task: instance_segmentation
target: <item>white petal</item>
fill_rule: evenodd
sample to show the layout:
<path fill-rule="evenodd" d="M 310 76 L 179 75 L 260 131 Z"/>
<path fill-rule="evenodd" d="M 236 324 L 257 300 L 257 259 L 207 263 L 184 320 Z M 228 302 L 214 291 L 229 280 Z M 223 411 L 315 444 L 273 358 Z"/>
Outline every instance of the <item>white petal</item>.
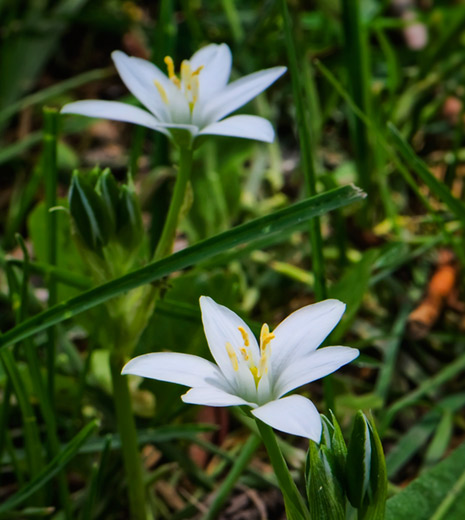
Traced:
<path fill-rule="evenodd" d="M 270 122 L 262 117 L 250 115 L 237 115 L 209 125 L 200 131 L 198 135 L 218 135 L 238 137 L 257 140 L 271 143 L 274 139 L 274 131 Z"/>
<path fill-rule="evenodd" d="M 280 431 L 291 434 L 300 436 L 314 440 L 316 442 L 320 441 L 322 428 L 320 415 L 312 402 L 300 395 L 293 395 L 278 400 L 272 401 L 251 411 L 253 415 L 265 423 Z"/>
<path fill-rule="evenodd" d="M 169 121 L 169 117 L 167 107 L 163 101 L 155 85 L 154 81 L 159 81 L 165 89 L 167 88 L 171 90 L 173 86 L 167 77 L 153 64 L 146 60 L 127 56 L 124 52 L 118 51 L 113 51 L 112 57 L 119 74 L 126 86 L 135 97 L 160 120 L 165 121 Z"/>
<path fill-rule="evenodd" d="M 202 67 L 198 77 L 199 79 L 199 98 L 198 103 L 203 103 L 225 87 L 229 79 L 232 63 L 232 56 L 229 47 L 224 43 L 219 45 L 211 44 L 204 47 L 195 53 L 190 60 L 192 70 Z"/>
<path fill-rule="evenodd" d="M 257 405 L 248 402 L 238 396 L 214 387 L 197 387 L 191 389 L 185 394 L 182 396 L 182 400 L 186 403 L 210 406 L 236 406 L 247 405 L 253 407 Z"/>
<path fill-rule="evenodd" d="M 257 366 L 259 355 L 259 347 L 253 334 L 245 322 L 237 315 L 232 311 L 226 307 L 218 304 L 212 299 L 203 295 L 200 299 L 200 305 L 202 313 L 202 319 L 206 338 L 213 357 L 229 382 L 238 381 L 239 371 L 234 370 L 233 365 L 226 348 L 226 344 L 229 343 L 236 353 L 239 362 L 241 358 L 238 350 L 244 346 L 244 341 L 239 329 L 241 326 L 246 332 L 249 339 L 251 352 Z M 255 389 L 255 384 L 252 375 L 249 370 L 245 371 L 250 375 L 250 389 Z M 244 389 L 247 392 L 249 388 Z"/>
<path fill-rule="evenodd" d="M 138 124 L 156 130 L 168 135 L 167 130 L 161 127 L 159 121 L 150 113 L 142 109 L 123 103 L 110 101 L 88 100 L 83 101 L 79 101 L 67 104 L 61 109 L 61 113 L 76 114 L 91 117 L 108 119 Z"/>
<path fill-rule="evenodd" d="M 139 356 L 131 360 L 123 367 L 122 374 L 130 374 L 162 381 L 170 382 L 188 386 L 195 386 L 218 385 L 222 388 L 227 389 L 229 388 L 221 372 L 215 364 L 198 356 L 180 353 L 176 353 L 159 352 Z"/>
<path fill-rule="evenodd" d="M 276 67 L 256 72 L 239 79 L 231 83 L 209 102 L 204 104 L 201 117 L 204 125 L 217 121 L 234 111 L 245 104 L 267 88 L 273 83 L 286 71 L 286 67 Z"/>
<path fill-rule="evenodd" d="M 337 370 L 344 365 L 352 361 L 358 357 L 359 353 L 358 349 L 340 346 L 335 347 L 327 347 L 319 349 L 302 358 L 297 358 L 280 373 L 275 384 L 274 390 L 279 397 L 294 389 L 323 377 Z"/>
<path fill-rule="evenodd" d="M 273 332 L 275 338 L 270 342 L 272 372 L 277 375 L 284 370 L 286 366 L 295 360 L 317 349 L 317 348 L 339 321 L 345 311 L 345 304 L 335 299 L 330 299 L 304 307 L 296 311 L 283 320 Z"/>

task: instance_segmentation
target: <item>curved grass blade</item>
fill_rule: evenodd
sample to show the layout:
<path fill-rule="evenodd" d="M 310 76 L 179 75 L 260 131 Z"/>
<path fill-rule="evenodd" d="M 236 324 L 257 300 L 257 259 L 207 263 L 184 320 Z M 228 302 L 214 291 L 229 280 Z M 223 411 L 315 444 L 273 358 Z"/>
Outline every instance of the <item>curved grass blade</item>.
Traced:
<path fill-rule="evenodd" d="M 68 444 L 64 450 L 59 454 L 32 480 L 21 489 L 2 504 L 0 506 L 0 514 L 8 511 L 17 506 L 42 487 L 62 469 L 66 466 L 71 459 L 78 453 L 79 449 L 97 426 L 97 421 L 95 420 L 83 428 Z"/>
<path fill-rule="evenodd" d="M 421 179 L 436 196 L 440 198 L 445 205 L 453 212 L 463 225 L 465 225 L 465 205 L 458 199 L 452 195 L 451 191 L 447 188 L 446 184 L 439 181 L 430 171 L 427 166 L 415 153 L 396 127 L 390 122 L 388 122 L 388 128 L 398 151 L 408 165 Z"/>
<path fill-rule="evenodd" d="M 0 337 L 0 349 L 72 317 L 112 298 L 142 285 L 155 282 L 176 271 L 184 269 L 236 246 L 294 227 L 310 219 L 364 198 L 366 193 L 352 185 L 347 185 L 304 200 L 289 207 L 241 225 L 235 228 L 198 243 L 161 260 L 83 293 L 76 297 L 55 306 L 21 323 Z"/>

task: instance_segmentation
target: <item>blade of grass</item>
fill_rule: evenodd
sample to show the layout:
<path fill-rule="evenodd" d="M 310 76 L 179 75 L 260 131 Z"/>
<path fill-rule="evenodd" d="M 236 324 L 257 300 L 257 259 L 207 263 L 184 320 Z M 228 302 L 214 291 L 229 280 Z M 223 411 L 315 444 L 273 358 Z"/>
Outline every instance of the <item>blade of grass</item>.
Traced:
<path fill-rule="evenodd" d="M 368 46 L 365 26 L 361 19 L 359 2 L 351 0 L 342 0 L 342 25 L 344 34 L 345 66 L 348 73 L 349 89 L 352 99 L 362 112 L 369 115 L 369 88 L 370 84 L 368 62 Z M 355 155 L 360 184 L 367 193 L 371 193 L 371 184 L 370 173 L 372 168 L 371 163 L 372 153 L 367 128 L 359 117 L 354 113 L 348 121 Z"/>
<path fill-rule="evenodd" d="M 59 453 L 60 447 L 57 432 L 57 426 L 51 399 L 50 393 L 45 390 L 42 375 L 40 369 L 40 362 L 36 349 L 32 343 L 31 338 L 27 338 L 24 343 L 24 350 L 34 391 L 37 396 L 39 405 L 46 427 L 48 446 L 50 457 L 54 457 Z M 18 235 L 17 238 L 23 253 L 24 258 L 23 267 L 23 276 L 21 288 L 21 302 L 19 311 L 18 322 L 22 322 L 27 316 L 29 288 L 29 257 L 27 248 L 22 237 Z M 71 520 L 72 514 L 70 497 L 65 474 L 59 471 L 57 479 L 59 497 L 64 510 L 64 515 L 67 520 Z"/>
<path fill-rule="evenodd" d="M 67 465 L 72 458 L 77 454 L 80 448 L 91 434 L 97 428 L 97 421 L 94 420 L 83 428 L 67 445 L 63 451 L 58 455 L 32 480 L 25 486 L 2 504 L 0 506 L 0 513 L 4 513 L 16 507 L 37 491 L 41 489 L 45 484 Z"/>
<path fill-rule="evenodd" d="M 239 477 L 248 465 L 252 457 L 261 443 L 260 437 L 252 433 L 242 447 L 241 452 L 235 460 L 233 465 L 230 471 L 216 493 L 207 513 L 203 516 L 203 520 L 214 520 L 217 516 L 230 494 Z"/>
<path fill-rule="evenodd" d="M 72 78 L 55 84 L 32 94 L 24 97 L 20 100 L 7 106 L 0 111 L 0 122 L 29 107 L 35 105 L 39 105 L 70 90 L 74 89 L 94 81 L 102 80 L 115 74 L 115 69 L 111 67 L 92 70 L 81 74 Z"/>
<path fill-rule="evenodd" d="M 256 219 L 213 237 L 202 241 L 170 256 L 93 289 L 43 312 L 18 325 L 0 337 L 0 350 L 9 345 L 83 312 L 120 294 L 145 284 L 152 283 L 176 271 L 189 267 L 231 248 L 286 229 L 332 210 L 363 199 L 365 195 L 358 187 L 348 185 L 305 200 L 264 217 Z"/>
<path fill-rule="evenodd" d="M 46 207 L 48 211 L 47 216 L 47 258 L 49 265 L 56 266 L 57 262 L 57 215 L 55 211 L 51 211 L 57 204 L 57 176 L 56 153 L 59 114 L 57 110 L 45 107 L 43 111 L 44 123 L 44 145 L 42 163 L 42 168 L 45 186 L 45 197 Z M 55 377 L 56 339 L 56 331 L 53 327 L 48 330 L 48 342 L 46 358 L 48 380 L 47 382 L 50 404 L 54 402 Z M 48 281 L 48 306 L 51 307 L 57 303 L 57 283 L 52 275 Z"/>
<path fill-rule="evenodd" d="M 446 185 L 433 176 L 426 165 L 415 153 L 396 127 L 390 122 L 388 122 L 388 129 L 394 141 L 396 147 L 399 152 L 411 169 L 416 172 L 423 182 L 427 185 L 431 192 L 441 199 L 444 203 L 465 226 L 465 206 L 462 201 L 453 196 L 451 192 Z"/>
<path fill-rule="evenodd" d="M 384 346 L 384 355 L 376 383 L 375 392 L 378 395 L 386 402 L 388 395 L 389 388 L 391 384 L 397 358 L 397 354 L 399 349 L 402 338 L 402 334 L 405 328 L 410 309 L 410 305 L 404 305 L 401 309 L 392 327 L 392 331 L 393 337 L 388 340 Z"/>
<path fill-rule="evenodd" d="M 415 403 L 426 394 L 436 389 L 443 384 L 454 377 L 465 369 L 465 355 L 462 355 L 454 361 L 445 366 L 435 375 L 425 380 L 413 391 L 393 403 L 387 410 L 382 422 L 382 426 L 380 427 L 380 431 L 384 432 L 391 423 L 397 413 L 404 408 Z"/>
<path fill-rule="evenodd" d="M 299 61 L 293 35 L 293 30 L 286 0 L 281 0 L 281 9 L 284 25 L 284 33 L 291 78 L 294 100 L 296 107 L 297 124 L 299 136 L 301 157 L 305 180 L 306 192 L 308 196 L 314 196 L 316 192 L 315 144 L 311 127 L 306 116 L 306 107 L 308 103 L 305 98 L 299 68 Z M 313 271 L 315 275 L 315 295 L 317 300 L 322 300 L 326 298 L 326 288 L 322 239 L 319 219 L 315 218 L 310 223 L 310 237 L 312 252 Z"/>

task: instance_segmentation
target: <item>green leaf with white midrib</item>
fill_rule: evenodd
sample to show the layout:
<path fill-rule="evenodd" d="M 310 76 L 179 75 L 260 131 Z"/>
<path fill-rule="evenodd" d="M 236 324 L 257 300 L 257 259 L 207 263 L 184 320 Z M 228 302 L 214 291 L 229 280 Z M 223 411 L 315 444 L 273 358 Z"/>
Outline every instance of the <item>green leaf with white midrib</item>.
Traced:
<path fill-rule="evenodd" d="M 0 337 L 0 348 L 16 342 L 92 308 L 112 298 L 142 285 L 156 282 L 172 273 L 186 268 L 231 248 L 254 240 L 264 235 L 269 235 L 297 225 L 301 222 L 326 213 L 330 211 L 364 198 L 365 194 L 358 188 L 352 185 L 348 185 L 305 200 L 284 209 L 241 225 L 233 229 L 201 242 L 128 274 L 83 293 L 76 297 L 55 306 L 23 322 Z"/>
<path fill-rule="evenodd" d="M 465 442 L 448 457 L 430 470 L 424 473 L 399 493 L 387 501 L 386 520 L 462 520 L 465 516 Z"/>

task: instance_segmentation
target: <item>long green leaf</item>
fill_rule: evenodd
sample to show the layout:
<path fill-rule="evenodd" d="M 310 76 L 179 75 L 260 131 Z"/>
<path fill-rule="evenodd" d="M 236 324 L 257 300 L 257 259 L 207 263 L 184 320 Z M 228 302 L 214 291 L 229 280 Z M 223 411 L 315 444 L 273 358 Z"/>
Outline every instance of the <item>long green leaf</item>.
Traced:
<path fill-rule="evenodd" d="M 62 469 L 66 466 L 71 459 L 78 453 L 79 449 L 96 427 L 98 422 L 94 421 L 87 425 L 70 441 L 66 447 L 60 454 L 53 458 L 51 462 L 32 480 L 25 486 L 2 504 L 0 507 L 0 514 L 8 511 L 17 506 L 42 487 Z"/>
<path fill-rule="evenodd" d="M 411 147 L 393 124 L 389 122 L 388 127 L 397 149 L 411 169 L 415 172 L 434 194 L 440 198 L 465 226 L 465 205 L 458 199 L 452 195 L 445 183 L 439 181 L 429 170 L 427 166 L 415 153 Z"/>
<path fill-rule="evenodd" d="M 76 297 L 55 306 L 23 322 L 0 337 L 0 348 L 21 340 L 60 322 L 70 318 L 112 298 L 142 285 L 155 282 L 176 271 L 184 269 L 233 247 L 252 241 L 265 235 L 270 235 L 288 228 L 296 227 L 312 218 L 364 198 L 366 194 L 351 184 L 305 200 L 267 216 L 259 218 L 199 243 L 112 281 L 85 292 Z"/>
<path fill-rule="evenodd" d="M 386 520 L 462 520 L 465 516 L 465 442 L 449 456 L 449 457 L 415 480 L 401 492 L 387 501 Z"/>

